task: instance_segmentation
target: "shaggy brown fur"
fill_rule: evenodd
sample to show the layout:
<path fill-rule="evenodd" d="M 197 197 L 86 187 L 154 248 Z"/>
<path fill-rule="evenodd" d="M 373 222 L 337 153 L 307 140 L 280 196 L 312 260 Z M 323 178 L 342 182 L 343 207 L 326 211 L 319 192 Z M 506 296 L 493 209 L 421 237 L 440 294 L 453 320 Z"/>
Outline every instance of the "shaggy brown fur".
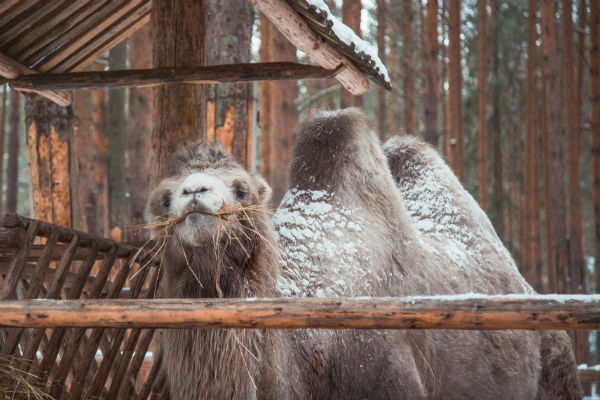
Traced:
<path fill-rule="evenodd" d="M 248 194 L 240 204 L 248 209 L 211 226 L 209 230 L 198 243 L 190 244 L 183 239 L 186 227 L 182 222 L 176 227 L 156 233 L 158 244 L 166 240 L 161 266 L 164 275 L 162 289 L 166 297 L 182 298 L 225 297 L 271 297 L 275 295 L 274 284 L 277 274 L 277 251 L 269 214 L 264 207 L 258 207 L 268 200 L 270 190 L 262 180 L 245 172 L 219 144 L 211 147 L 201 144 L 184 146 L 176 155 L 171 176 L 161 182 L 151 196 L 147 210 L 157 219 L 178 217 L 174 208 L 185 178 L 197 172 L 221 179 L 233 193 L 243 188 Z M 182 329 L 165 331 L 162 343 L 165 370 L 172 399 L 252 399 L 258 396 L 278 398 L 278 387 L 285 382 L 277 376 L 278 356 L 273 350 L 280 348 L 278 333 L 273 331 L 243 330 Z M 217 221 L 218 217 L 206 216 Z"/>
<path fill-rule="evenodd" d="M 420 228 L 421 235 L 440 238 L 471 256 L 474 262 L 472 271 L 486 279 L 478 291 L 491 294 L 512 293 L 535 293 L 531 286 L 525 283 L 517 271 L 516 264 L 498 237 L 488 218 L 471 196 L 462 186 L 434 149 L 413 137 L 405 137 L 395 136 L 383 145 L 392 173 L 415 225 Z M 581 389 L 571 344 L 569 337 L 565 332 L 542 331 L 528 334 L 541 337 L 541 346 L 536 349 L 540 354 L 541 369 L 537 399 L 575 399 L 581 397 Z"/>

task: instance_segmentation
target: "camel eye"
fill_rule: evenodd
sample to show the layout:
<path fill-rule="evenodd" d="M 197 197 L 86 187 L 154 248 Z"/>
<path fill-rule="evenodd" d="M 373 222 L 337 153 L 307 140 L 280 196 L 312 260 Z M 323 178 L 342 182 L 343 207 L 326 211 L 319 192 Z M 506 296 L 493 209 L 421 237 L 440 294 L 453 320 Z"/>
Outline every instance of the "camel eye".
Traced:
<path fill-rule="evenodd" d="M 247 191 L 241 188 L 237 188 L 235 192 L 236 198 L 239 200 L 245 200 L 247 196 Z"/>
<path fill-rule="evenodd" d="M 167 210 L 169 209 L 171 200 L 170 201 L 170 197 L 166 196 L 163 199 L 162 204 L 163 208 Z"/>

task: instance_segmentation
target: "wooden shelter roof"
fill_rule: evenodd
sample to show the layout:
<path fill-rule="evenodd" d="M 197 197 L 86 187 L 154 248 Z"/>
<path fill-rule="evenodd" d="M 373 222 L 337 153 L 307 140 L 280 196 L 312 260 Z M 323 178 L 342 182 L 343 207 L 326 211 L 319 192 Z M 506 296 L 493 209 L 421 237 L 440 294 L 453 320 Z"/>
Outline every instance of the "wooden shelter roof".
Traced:
<path fill-rule="evenodd" d="M 67 73 L 79 71 L 126 38 L 150 20 L 151 0 L 3 0 L 0 4 L 0 76 L 10 81 L 21 76 L 42 73 Z M 368 84 L 364 78 L 358 79 L 357 75 L 369 76 L 376 82 L 390 89 L 389 83 L 373 58 L 356 47 L 345 43 L 331 30 L 332 22 L 325 13 L 303 0 L 249 0 L 281 30 L 281 18 L 273 15 L 274 9 L 283 7 L 288 14 L 308 27 L 292 38 L 286 35 L 296 46 L 304 50 L 298 42 L 311 43 L 310 48 L 320 47 L 316 52 L 322 52 L 322 48 L 332 50 L 336 57 L 327 56 L 325 63 L 309 51 L 309 55 L 325 69 L 334 70 L 343 63 L 346 67 L 338 78 L 347 88 L 357 81 L 355 93 L 366 90 Z M 62 105 L 70 104 L 70 93 L 65 91 L 33 90 Z M 289 23 L 287 18 L 283 24 Z M 315 46 L 317 40 L 321 42 Z"/>

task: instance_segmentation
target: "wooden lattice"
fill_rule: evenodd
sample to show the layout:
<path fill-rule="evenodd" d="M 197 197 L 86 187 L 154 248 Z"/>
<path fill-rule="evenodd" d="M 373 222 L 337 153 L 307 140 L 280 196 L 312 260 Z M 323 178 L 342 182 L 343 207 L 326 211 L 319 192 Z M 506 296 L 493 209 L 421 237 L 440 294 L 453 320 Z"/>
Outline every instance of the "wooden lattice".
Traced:
<path fill-rule="evenodd" d="M 0 299 L 5 300 L 35 299 L 152 298 L 156 295 L 160 271 L 156 254 L 133 245 L 117 242 L 10 213 L 1 221 L 4 229 L 0 229 Z M 150 346 L 155 333 L 154 329 L 62 328 L 48 329 L 12 328 L 0 327 L 0 358 L 15 368 L 41 378 L 46 392 L 56 399 L 104 398 L 109 399 L 121 399 L 159 397 L 164 390 L 164 379 L 160 373 L 160 356 L 155 352 L 153 361 Z"/>

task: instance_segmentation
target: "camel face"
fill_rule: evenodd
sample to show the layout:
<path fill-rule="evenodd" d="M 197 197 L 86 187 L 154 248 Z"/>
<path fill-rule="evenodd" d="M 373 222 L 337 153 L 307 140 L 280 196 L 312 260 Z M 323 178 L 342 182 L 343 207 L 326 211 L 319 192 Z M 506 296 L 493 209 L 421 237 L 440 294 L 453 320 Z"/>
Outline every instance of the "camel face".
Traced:
<path fill-rule="evenodd" d="M 219 145 L 211 146 L 199 144 L 192 147 L 191 154 L 184 154 L 188 159 L 186 164 L 175 169 L 172 176 L 162 181 L 154 191 L 149 202 L 148 211 L 155 218 L 175 221 L 173 233 L 185 246 L 198 247 L 214 244 L 224 238 L 229 236 L 227 230 L 232 226 L 239 226 L 237 219 L 248 216 L 242 212 L 246 209 L 263 204 L 269 199 L 270 189 L 262 178 L 249 174 L 226 153 Z"/>

